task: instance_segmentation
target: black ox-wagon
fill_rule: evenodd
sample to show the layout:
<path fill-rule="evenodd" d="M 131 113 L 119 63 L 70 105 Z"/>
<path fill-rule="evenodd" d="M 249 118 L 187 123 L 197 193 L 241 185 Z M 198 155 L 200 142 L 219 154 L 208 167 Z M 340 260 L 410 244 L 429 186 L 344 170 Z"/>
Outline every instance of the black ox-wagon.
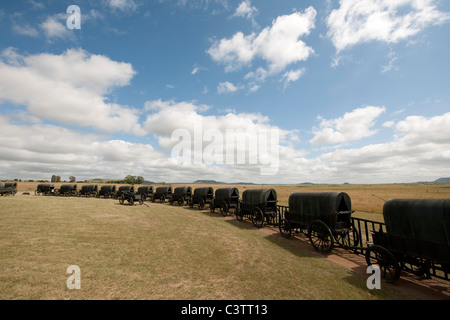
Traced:
<path fill-rule="evenodd" d="M 178 203 L 181 207 L 181 205 L 189 204 L 191 200 L 192 194 L 192 188 L 189 186 L 184 186 L 180 187 L 176 187 L 173 191 L 172 196 L 170 200 L 170 204 Z"/>
<path fill-rule="evenodd" d="M 289 196 L 289 208 L 284 213 L 284 217 L 280 217 L 279 229 L 281 234 L 288 239 L 291 235 L 293 230 L 307 234 L 314 248 L 320 252 L 327 253 L 331 251 L 336 243 L 341 246 L 347 248 L 353 246 L 358 243 L 359 237 L 358 231 L 353 226 L 351 216 L 352 212 L 351 207 L 351 200 L 347 193 L 341 192 L 318 192 L 316 193 L 294 193 Z"/>
<path fill-rule="evenodd" d="M 167 200 L 171 201 L 170 200 L 172 196 L 172 187 L 170 186 L 160 186 L 162 187 L 157 187 L 152 200 L 154 203 L 157 199 L 158 200 L 162 203 L 163 203 Z"/>
<path fill-rule="evenodd" d="M 93 197 L 94 197 L 97 195 L 98 191 L 98 186 L 96 185 L 83 185 L 78 193 L 78 196 Z"/>
<path fill-rule="evenodd" d="M 195 205 L 197 204 L 199 209 L 202 210 L 206 207 L 205 206 L 210 204 L 214 196 L 214 191 L 212 187 L 201 187 L 195 189 L 189 205 L 191 208 Z"/>
<path fill-rule="evenodd" d="M 36 189 L 35 191 L 35 195 L 43 195 L 47 196 L 50 195 L 55 195 L 55 188 L 54 184 L 38 184 Z"/>
<path fill-rule="evenodd" d="M 373 241 L 366 252 L 366 261 L 368 265 L 378 265 L 381 270 L 381 275 L 388 281 L 392 282 L 398 279 L 402 270 L 428 278 L 432 276 L 447 280 L 450 272 L 450 199 L 390 199 L 383 205 L 383 214 L 387 231 L 379 230 L 374 230 L 372 236 Z"/>
<path fill-rule="evenodd" d="M 239 190 L 234 187 L 230 188 L 220 188 L 215 190 L 215 195 L 213 199 L 210 204 L 210 212 L 214 212 L 216 208 L 219 208 L 222 215 L 225 216 L 230 212 L 230 209 L 234 211 L 235 214 L 239 207 Z"/>
<path fill-rule="evenodd" d="M 102 185 L 100 189 L 96 196 L 99 197 L 110 198 L 114 198 L 116 193 L 116 186 L 114 185 Z"/>
<path fill-rule="evenodd" d="M 77 185 L 75 184 L 63 184 L 58 190 L 56 193 L 56 195 L 63 196 L 76 196 L 77 194 Z"/>
<path fill-rule="evenodd" d="M 153 190 L 153 186 L 140 186 L 137 191 L 136 193 L 141 195 L 143 201 L 147 200 L 152 201 L 154 196 Z"/>
<path fill-rule="evenodd" d="M 277 192 L 273 189 L 252 189 L 250 190 L 245 190 L 242 194 L 242 199 L 239 205 L 239 209 L 236 213 L 236 218 L 242 221 L 243 217 L 247 217 L 251 218 L 253 225 L 258 228 L 262 227 L 264 223 L 273 224 L 275 220 L 277 213 Z"/>

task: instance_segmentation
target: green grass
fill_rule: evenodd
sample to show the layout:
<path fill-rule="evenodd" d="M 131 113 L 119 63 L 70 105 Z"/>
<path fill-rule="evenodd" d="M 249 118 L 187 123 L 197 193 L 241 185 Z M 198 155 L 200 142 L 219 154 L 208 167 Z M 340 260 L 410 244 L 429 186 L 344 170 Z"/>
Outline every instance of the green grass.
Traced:
<path fill-rule="evenodd" d="M 276 229 L 256 229 L 248 222 L 238 222 L 234 218 L 174 205 L 153 203 L 132 206 L 120 205 L 116 200 L 31 196 L 0 197 L 0 299 L 168 299 L 260 299 L 264 300 L 293 299 L 407 299 L 393 286 L 387 286 L 382 290 L 370 290 L 366 288 L 366 277 L 334 263 L 322 255 L 303 250 L 298 239 L 283 239 Z M 71 265 L 78 265 L 81 269 L 81 290 L 69 290 L 66 286 L 66 269 Z"/>

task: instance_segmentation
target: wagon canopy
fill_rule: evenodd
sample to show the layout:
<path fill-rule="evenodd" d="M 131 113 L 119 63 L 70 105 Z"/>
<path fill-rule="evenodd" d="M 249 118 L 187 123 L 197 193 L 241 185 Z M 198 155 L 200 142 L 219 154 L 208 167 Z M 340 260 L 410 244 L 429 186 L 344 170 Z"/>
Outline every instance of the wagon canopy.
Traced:
<path fill-rule="evenodd" d="M 77 185 L 75 184 L 64 184 L 66 185 L 62 185 L 60 188 L 61 191 L 66 191 L 75 190 L 77 189 Z"/>
<path fill-rule="evenodd" d="M 83 185 L 81 189 L 81 191 L 97 191 L 98 187 L 97 185 Z"/>
<path fill-rule="evenodd" d="M 156 193 L 159 194 L 171 193 L 172 192 L 172 188 L 169 186 L 162 186 L 164 187 L 159 187 L 156 189 Z"/>
<path fill-rule="evenodd" d="M 138 193 L 153 193 L 153 187 L 151 186 L 140 186 L 138 189 Z"/>
<path fill-rule="evenodd" d="M 134 186 L 130 185 L 126 186 L 120 186 L 119 188 L 119 192 L 134 192 Z"/>
<path fill-rule="evenodd" d="M 101 187 L 100 192 L 108 192 L 112 191 L 114 192 L 116 188 L 116 186 L 114 185 L 104 185 L 102 186 Z"/>
<path fill-rule="evenodd" d="M 38 184 L 37 186 L 37 190 L 40 191 L 46 191 L 54 189 L 54 185 L 52 184 Z"/>
<path fill-rule="evenodd" d="M 347 193 L 341 192 L 319 192 L 317 193 L 294 193 L 289 196 L 289 211 L 286 215 L 288 220 L 308 226 L 315 220 L 322 220 L 328 227 L 333 228 L 335 227 L 338 212 L 339 213 L 351 213 L 351 200 Z"/>
<path fill-rule="evenodd" d="M 390 235 L 411 240 L 432 243 L 438 245 L 450 246 L 450 199 L 391 199 L 385 202 L 383 209 L 383 214 L 386 226 L 387 233 Z"/>
<path fill-rule="evenodd" d="M 215 194 L 215 198 L 217 202 L 227 200 L 233 198 L 238 198 L 239 196 L 239 190 L 236 188 L 219 188 L 221 189 L 216 189 Z"/>
<path fill-rule="evenodd" d="M 242 194 L 242 203 L 245 204 L 256 205 L 268 202 L 277 201 L 277 194 L 275 190 L 273 189 L 253 189 L 251 190 L 245 190 Z"/>
<path fill-rule="evenodd" d="M 173 194 L 177 195 L 186 194 L 191 194 L 192 192 L 192 188 L 188 186 L 189 187 L 176 187 L 174 190 Z"/>
<path fill-rule="evenodd" d="M 212 187 L 203 187 L 201 188 L 196 188 L 194 191 L 194 195 L 199 196 L 210 196 L 214 195 L 214 191 Z"/>

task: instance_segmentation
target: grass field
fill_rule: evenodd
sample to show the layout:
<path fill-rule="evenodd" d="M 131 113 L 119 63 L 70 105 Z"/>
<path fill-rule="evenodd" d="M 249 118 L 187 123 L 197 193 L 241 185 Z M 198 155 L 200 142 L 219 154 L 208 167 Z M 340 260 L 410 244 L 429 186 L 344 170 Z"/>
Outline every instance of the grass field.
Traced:
<path fill-rule="evenodd" d="M 140 206 L 119 205 L 118 200 L 89 198 L 33 196 L 36 183 L 19 183 L 19 192 L 15 197 L 0 197 L 0 299 L 208 299 L 260 299 L 264 300 L 295 299 L 415 299 L 397 285 L 384 285 L 382 290 L 369 290 L 366 286 L 367 276 L 340 265 L 325 256 L 305 248 L 298 239 L 289 240 L 282 238 L 277 229 L 255 229 L 248 221 L 238 222 L 234 218 L 174 205 L 154 203 Z M 286 204 L 289 193 L 307 191 L 345 191 L 351 196 L 357 216 L 381 219 L 382 198 L 448 198 L 450 194 L 449 185 L 408 185 L 270 186 L 277 190 L 280 204 Z M 68 290 L 66 270 L 72 264 L 81 268 L 81 290 Z M 257 188 L 261 186 L 239 186 L 241 192 L 247 188 Z M 22 195 L 29 191 L 32 195 Z"/>

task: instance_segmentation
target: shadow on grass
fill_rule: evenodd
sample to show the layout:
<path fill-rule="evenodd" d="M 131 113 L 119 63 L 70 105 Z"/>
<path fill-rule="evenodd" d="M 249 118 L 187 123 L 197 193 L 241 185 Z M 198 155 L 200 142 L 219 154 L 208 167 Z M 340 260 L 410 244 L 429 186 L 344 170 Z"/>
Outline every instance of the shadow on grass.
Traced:
<path fill-rule="evenodd" d="M 250 221 L 244 218 L 242 221 L 238 221 L 235 217 L 234 219 L 226 219 L 225 221 L 228 223 L 232 224 L 232 225 L 242 229 L 249 229 L 256 230 L 256 229 L 251 222 L 251 219 Z"/>
<path fill-rule="evenodd" d="M 280 233 L 274 233 L 265 237 L 265 239 L 294 255 L 300 257 L 308 257 L 327 258 L 327 254 L 322 254 L 316 251 L 309 242 L 306 241 L 306 237 L 298 235 L 304 239 L 299 239 L 296 237 L 292 237 L 289 239 L 284 238 Z"/>

